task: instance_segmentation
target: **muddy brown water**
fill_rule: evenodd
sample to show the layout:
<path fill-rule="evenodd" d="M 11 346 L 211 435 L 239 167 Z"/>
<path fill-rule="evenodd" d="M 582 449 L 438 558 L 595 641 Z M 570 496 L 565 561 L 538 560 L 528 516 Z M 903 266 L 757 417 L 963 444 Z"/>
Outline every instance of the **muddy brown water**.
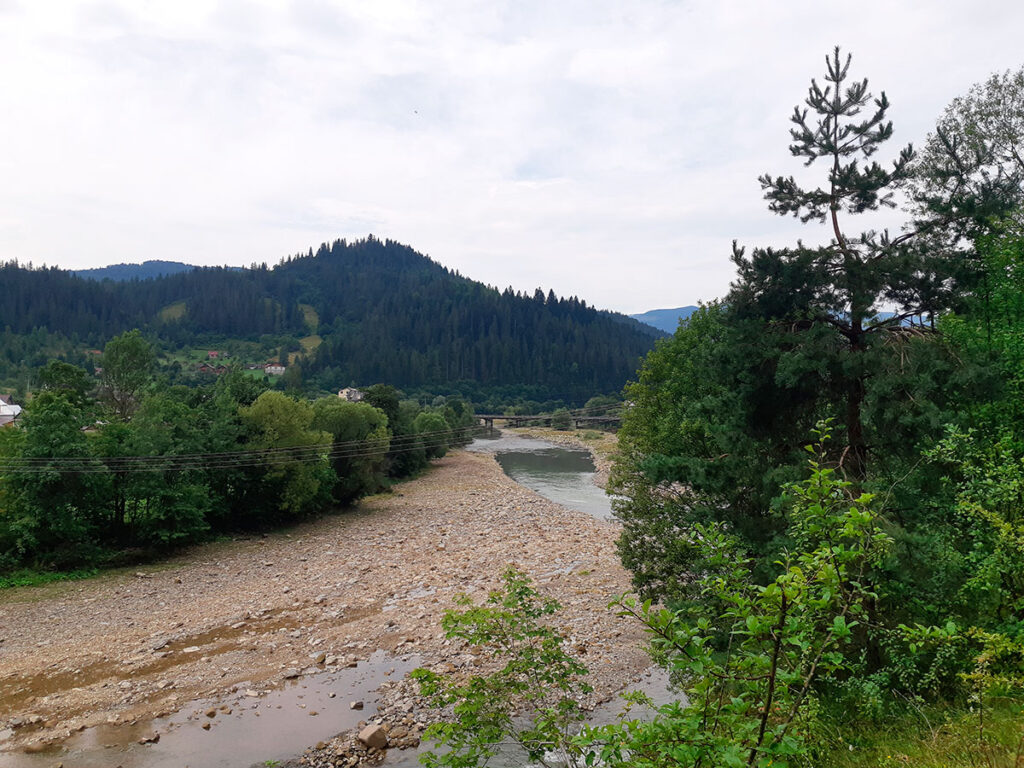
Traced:
<path fill-rule="evenodd" d="M 87 729 L 44 752 L 30 754 L 22 752 L 0 752 L 0 768 L 53 768 L 60 763 L 69 768 L 236 768 L 286 760 L 311 745 L 357 726 L 358 721 L 370 719 L 376 711 L 377 689 L 386 680 L 400 678 L 416 667 L 419 661 L 417 656 L 391 657 L 379 651 L 353 668 L 317 673 L 291 681 L 273 691 L 249 691 L 243 682 L 236 693 L 226 699 L 195 701 L 170 716 L 137 723 L 99 726 Z M 350 709 L 352 701 L 364 701 L 363 710 Z M 0 750 L 11 733 L 0 731 Z M 139 743 L 158 733 L 157 743 Z M 205 713 L 217 710 L 212 718 Z"/>

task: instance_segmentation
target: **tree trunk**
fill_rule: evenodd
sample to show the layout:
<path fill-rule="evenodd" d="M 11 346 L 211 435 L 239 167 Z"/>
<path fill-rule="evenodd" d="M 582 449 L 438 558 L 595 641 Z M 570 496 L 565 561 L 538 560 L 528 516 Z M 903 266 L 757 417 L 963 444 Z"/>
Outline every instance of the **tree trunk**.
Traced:
<path fill-rule="evenodd" d="M 868 448 L 865 440 L 862 409 L 865 397 L 865 367 L 863 363 L 863 357 L 866 347 L 861 317 L 854 317 L 852 326 L 854 334 L 850 340 L 851 366 L 851 375 L 847 384 L 845 425 L 847 434 L 847 446 L 841 464 L 847 478 L 859 488 L 866 478 L 867 472 Z"/>

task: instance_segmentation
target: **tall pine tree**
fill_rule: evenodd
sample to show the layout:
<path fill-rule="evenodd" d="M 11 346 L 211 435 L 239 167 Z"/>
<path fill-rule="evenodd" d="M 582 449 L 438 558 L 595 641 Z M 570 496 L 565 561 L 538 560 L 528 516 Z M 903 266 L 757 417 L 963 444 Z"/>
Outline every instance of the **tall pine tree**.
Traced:
<path fill-rule="evenodd" d="M 808 362 L 804 370 L 817 372 L 827 396 L 844 424 L 846 446 L 840 463 L 850 479 L 863 480 L 868 472 L 869 448 L 864 412 L 868 381 L 876 364 L 868 353 L 884 339 L 914 332 L 906 327 L 907 319 L 929 317 L 950 304 L 951 259 L 926 249 L 922 230 L 907 231 L 893 238 L 888 231 L 851 233 L 844 225 L 845 217 L 895 206 L 894 194 L 909 176 L 914 150 L 907 144 L 887 167 L 871 158 L 892 135 L 892 123 L 887 120 L 889 102 L 884 92 L 876 99 L 868 90 L 868 81 L 849 79 L 850 56 L 842 57 L 838 47 L 826 58 L 827 68 L 823 86 L 813 79 L 804 106 L 795 107 L 790 152 L 808 165 L 825 165 L 824 184 L 812 188 L 803 186 L 793 177 L 763 175 L 759 180 L 773 212 L 827 225 L 829 242 L 818 247 L 754 248 L 749 255 L 735 244 L 733 258 L 739 273 L 726 302 L 739 317 L 768 323 L 768 333 L 791 337 L 782 343 L 797 348 Z"/>

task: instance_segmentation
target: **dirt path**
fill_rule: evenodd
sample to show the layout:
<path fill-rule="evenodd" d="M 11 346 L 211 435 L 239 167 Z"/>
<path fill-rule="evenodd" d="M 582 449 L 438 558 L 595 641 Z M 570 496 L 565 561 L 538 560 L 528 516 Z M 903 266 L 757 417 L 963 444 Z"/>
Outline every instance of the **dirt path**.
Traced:
<path fill-rule="evenodd" d="M 132 573 L 109 574 L 93 580 L 0 591 L 0 750 L 33 748 L 95 724 L 138 721 L 181 709 L 197 698 L 224 696 L 242 684 L 272 689 L 303 668 L 341 669 L 379 650 L 418 653 L 427 665 L 447 663 L 453 654 L 440 629 L 440 617 L 459 591 L 480 597 L 497 584 L 500 571 L 510 562 L 528 573 L 566 607 L 560 622 L 594 671 L 598 698 L 606 698 L 648 665 L 637 626 L 614 617 L 605 607 L 610 597 L 629 588 L 628 576 L 619 564 L 614 545 L 616 526 L 556 505 L 507 479 L 491 456 L 459 451 L 439 461 L 428 475 L 398 486 L 398 493 L 366 500 L 357 511 L 323 519 L 268 538 L 219 543 L 195 549 L 176 559 Z"/>

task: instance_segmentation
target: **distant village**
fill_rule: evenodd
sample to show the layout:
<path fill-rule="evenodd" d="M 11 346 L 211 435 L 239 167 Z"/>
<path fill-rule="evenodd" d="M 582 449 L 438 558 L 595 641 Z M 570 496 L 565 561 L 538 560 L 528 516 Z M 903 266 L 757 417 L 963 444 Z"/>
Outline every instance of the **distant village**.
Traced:
<path fill-rule="evenodd" d="M 220 361 L 231 357 L 228 352 L 217 350 L 208 350 L 207 355 L 207 360 L 197 365 L 196 369 L 199 373 L 217 375 L 221 375 L 227 372 L 228 366 Z M 267 376 L 282 376 L 288 368 L 285 364 L 275 361 L 265 363 L 251 363 L 246 365 L 246 370 L 262 370 Z"/>

